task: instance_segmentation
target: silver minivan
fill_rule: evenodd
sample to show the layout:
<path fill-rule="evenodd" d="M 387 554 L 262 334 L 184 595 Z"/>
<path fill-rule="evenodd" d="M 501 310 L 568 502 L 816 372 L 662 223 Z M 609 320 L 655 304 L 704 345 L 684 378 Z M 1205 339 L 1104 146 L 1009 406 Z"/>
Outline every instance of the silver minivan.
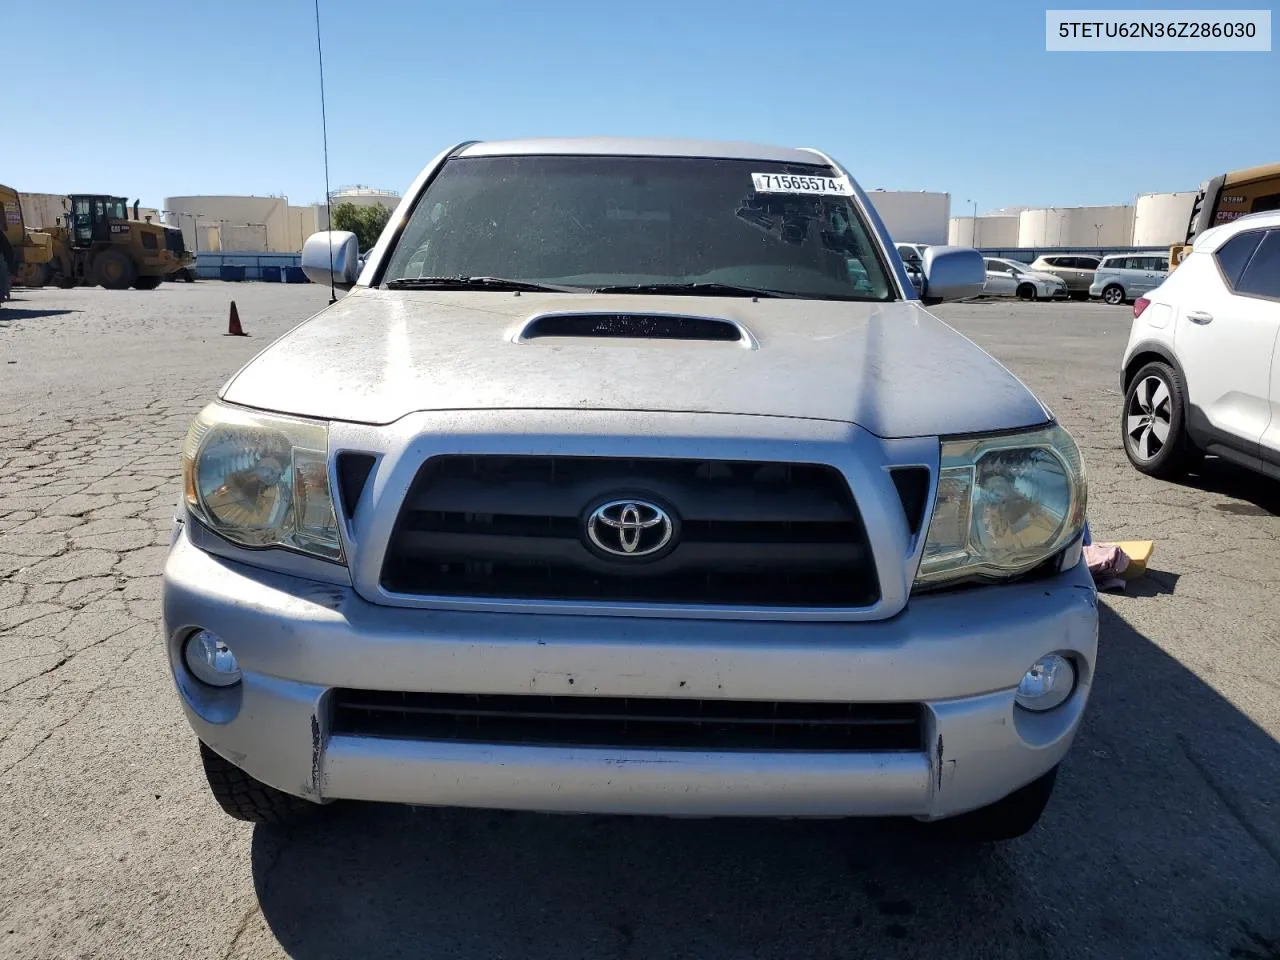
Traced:
<path fill-rule="evenodd" d="M 1110 305 L 1118 305 L 1132 301 L 1163 283 L 1169 271 L 1169 258 L 1167 254 L 1124 254 L 1105 257 L 1099 265 L 1089 290 L 1090 298 L 1100 298 Z"/>

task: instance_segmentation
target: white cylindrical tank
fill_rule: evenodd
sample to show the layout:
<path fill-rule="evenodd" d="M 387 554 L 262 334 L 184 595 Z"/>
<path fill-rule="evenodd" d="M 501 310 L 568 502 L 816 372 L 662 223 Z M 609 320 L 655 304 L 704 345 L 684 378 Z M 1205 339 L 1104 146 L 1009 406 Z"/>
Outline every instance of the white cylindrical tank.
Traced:
<path fill-rule="evenodd" d="M 1018 247 L 1127 247 L 1132 242 L 1134 207 L 1127 206 L 1115 206 L 1040 208 L 1024 210 L 1019 215 Z"/>
<path fill-rule="evenodd" d="M 950 208 L 950 195 L 946 193 L 873 190 L 866 194 L 886 227 L 893 241 L 940 245 L 947 243 Z"/>
<path fill-rule="evenodd" d="M 1164 247 L 1185 241 L 1192 210 L 1197 195 L 1195 191 L 1143 194 L 1136 199 L 1132 243 L 1136 247 Z"/>
<path fill-rule="evenodd" d="M 989 215 L 976 218 L 970 216 L 950 218 L 947 243 L 951 245 L 987 248 L 1009 248 L 1018 246 L 1019 220 L 1018 216 L 997 216 Z"/>
<path fill-rule="evenodd" d="M 261 243 L 262 249 L 254 252 L 291 252 L 297 249 L 290 244 L 287 197 L 209 195 L 165 198 L 165 207 L 168 224 L 181 227 L 188 249 L 195 249 L 197 223 L 201 229 L 199 237 L 201 251 L 207 248 L 206 234 L 211 227 L 226 238 L 236 237 L 235 245 Z"/>
<path fill-rule="evenodd" d="M 390 212 L 394 212 L 402 197 L 394 191 L 372 188 L 364 185 L 342 186 L 329 195 L 332 206 L 336 206 L 342 203 L 351 203 L 357 206 L 381 205 Z"/>

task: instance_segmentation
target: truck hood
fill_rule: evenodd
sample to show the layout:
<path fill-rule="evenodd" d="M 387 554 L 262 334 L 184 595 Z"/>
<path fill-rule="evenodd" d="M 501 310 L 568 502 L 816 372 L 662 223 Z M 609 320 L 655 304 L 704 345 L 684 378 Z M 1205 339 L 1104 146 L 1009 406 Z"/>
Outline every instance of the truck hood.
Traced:
<path fill-rule="evenodd" d="M 801 418 L 852 423 L 885 438 L 994 431 L 1043 424 L 1050 415 L 1022 383 L 984 351 L 914 302 L 871 303 L 800 300 L 478 292 L 394 291 L 359 288 L 267 347 L 223 388 L 222 399 L 235 404 L 299 416 L 384 425 L 416 411 L 531 409 L 663 411 Z M 742 342 L 556 335 L 522 340 L 519 334 L 532 317 L 547 313 L 670 314 L 730 321 L 746 333 Z"/>

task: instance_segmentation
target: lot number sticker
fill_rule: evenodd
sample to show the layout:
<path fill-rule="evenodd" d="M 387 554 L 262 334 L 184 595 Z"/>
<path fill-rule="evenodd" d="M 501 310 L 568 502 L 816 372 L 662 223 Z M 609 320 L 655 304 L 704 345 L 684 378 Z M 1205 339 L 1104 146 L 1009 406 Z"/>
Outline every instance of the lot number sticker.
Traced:
<path fill-rule="evenodd" d="M 853 192 L 851 183 L 847 177 L 832 178 L 785 174 L 761 173 L 752 173 L 752 178 L 755 191 L 761 193 L 775 193 L 852 196 Z"/>

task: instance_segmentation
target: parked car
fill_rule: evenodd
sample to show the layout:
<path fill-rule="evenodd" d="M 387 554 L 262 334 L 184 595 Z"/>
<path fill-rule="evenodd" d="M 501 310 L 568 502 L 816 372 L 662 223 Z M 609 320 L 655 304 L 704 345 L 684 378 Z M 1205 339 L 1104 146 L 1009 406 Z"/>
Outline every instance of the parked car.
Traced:
<path fill-rule="evenodd" d="M 357 279 L 355 235 L 323 232 L 306 240 L 301 260 L 310 278 L 351 292 L 259 353 L 194 420 L 183 447 L 183 495 L 163 578 L 164 631 L 170 668 L 214 797 L 232 817 L 279 822 L 336 799 L 570 812 L 766 816 L 902 816 L 944 821 L 948 832 L 986 841 L 1024 834 L 1040 816 L 1085 710 L 1094 675 L 1098 605 L 1082 552 L 1087 487 L 1078 447 L 1049 411 L 1002 365 L 926 310 L 863 192 L 838 164 L 815 150 L 700 142 L 592 139 L 459 144 L 430 163 L 411 189 L 411 213 L 384 236 Z M 920 259 L 926 303 L 978 294 L 984 275 L 977 251 L 937 246 Z"/>
<path fill-rule="evenodd" d="M 1097 268 L 1089 292 L 1091 297 L 1100 298 L 1109 304 L 1114 305 L 1131 302 L 1162 283 L 1169 271 L 1169 254 L 1124 254 L 1104 257 Z"/>
<path fill-rule="evenodd" d="M 1054 275 L 1065 281 L 1071 296 L 1081 299 L 1087 299 L 1097 266 L 1102 258 L 1098 256 L 1071 254 L 1067 255 L 1049 254 L 1038 257 L 1031 265 L 1031 269 Z"/>
<path fill-rule="evenodd" d="M 1272 415 L 1280 398 L 1273 372 L 1279 362 L 1277 332 L 1280 328 L 1280 211 L 1249 215 L 1203 232 L 1194 241 L 1191 254 L 1161 284 L 1134 303 L 1131 332 L 1122 367 L 1123 408 L 1121 413 L 1123 445 L 1131 463 L 1140 471 L 1159 477 L 1176 476 L 1208 452 L 1280 479 L 1280 421 Z"/>
<path fill-rule="evenodd" d="M 984 258 L 986 277 L 983 288 L 983 296 L 1015 296 L 1024 300 L 1034 300 L 1040 298 L 1065 298 L 1069 295 L 1066 283 L 1055 275 L 1032 270 L 1029 265 L 1015 260 L 1000 258 Z"/>

